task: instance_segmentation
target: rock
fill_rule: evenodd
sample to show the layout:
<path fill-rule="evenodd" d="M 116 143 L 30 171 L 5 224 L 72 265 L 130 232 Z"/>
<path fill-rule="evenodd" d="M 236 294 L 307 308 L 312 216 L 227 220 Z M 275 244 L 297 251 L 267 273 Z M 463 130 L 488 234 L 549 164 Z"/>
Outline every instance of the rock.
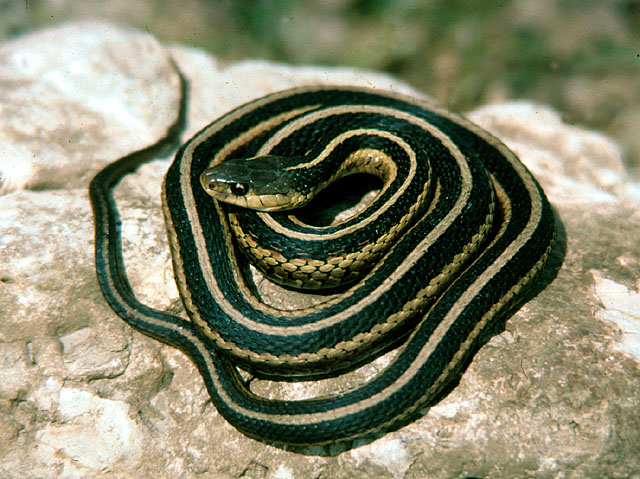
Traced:
<path fill-rule="evenodd" d="M 563 123 L 558 114 L 541 105 L 519 102 L 486 106 L 467 115 L 509 145 L 538 178 L 564 223 L 568 253 L 556 280 L 508 321 L 505 332 L 493 338 L 475 357 L 457 387 L 419 420 L 374 442 L 291 450 L 254 441 L 235 430 L 217 413 L 194 366 L 182 353 L 133 331 L 107 307 L 94 276 L 92 216 L 87 196 L 88 181 L 106 164 L 163 136 L 175 119 L 180 98 L 172 57 L 190 83 L 189 124 L 184 139 L 230 108 L 274 90 L 314 83 L 373 85 L 411 93 L 411 89 L 388 76 L 344 68 L 292 67 L 253 60 L 224 66 L 204 52 L 183 47 L 162 45 L 145 33 L 98 23 L 83 23 L 42 31 L 0 46 L 0 297 L 0 477 L 214 477 L 218 478 L 355 477 L 457 478 L 466 477 L 633 477 L 640 468 L 640 422 L 637 412 L 640 405 L 640 304 L 640 187 L 623 169 L 618 146 L 600 134 Z M 170 157 L 151 162 L 124 180 L 115 193 L 123 220 L 123 250 L 130 281 L 141 300 L 160 309 L 180 310 L 160 208 L 160 183 Z M 257 384 L 266 395 L 294 398 L 326 391 L 327 383 L 304 386 Z M 360 375 L 364 377 L 384 364 L 384 357 Z"/>

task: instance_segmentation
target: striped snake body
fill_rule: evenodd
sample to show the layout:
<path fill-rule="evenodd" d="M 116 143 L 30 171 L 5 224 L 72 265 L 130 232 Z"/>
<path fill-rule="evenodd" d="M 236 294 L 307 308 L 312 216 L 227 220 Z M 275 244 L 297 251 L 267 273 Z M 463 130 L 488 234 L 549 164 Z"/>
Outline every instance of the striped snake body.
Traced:
<path fill-rule="evenodd" d="M 549 257 L 555 237 L 554 215 L 540 187 L 530 173 L 502 143 L 472 123 L 428 103 L 388 92 L 342 87 L 310 87 L 274 93 L 237 108 L 203 129 L 179 149 L 162 186 L 163 207 L 178 289 L 191 322 L 138 303 L 126 281 L 119 249 L 116 211 L 110 188 L 139 161 L 135 153 L 109 166 L 95 177 L 89 190 L 96 220 L 96 262 L 99 281 L 110 306 L 132 326 L 187 353 L 199 368 L 216 408 L 229 422 L 248 435 L 268 441 L 292 444 L 318 444 L 370 435 L 403 425 L 448 386 L 494 325 L 520 303 Z M 266 399 L 252 393 L 235 366 L 268 378 L 311 378 L 342 373 L 368 361 L 401 342 L 400 349 L 387 368 L 365 384 L 334 396 L 296 401 Z M 307 225 L 287 209 L 299 207 L 337 178 L 361 171 L 380 177 L 383 187 L 365 210 L 333 226 Z M 239 247 L 266 274 L 285 286 L 311 289 L 334 288 L 323 304 L 286 312 L 262 302 L 245 276 L 244 260 L 234 254 Z"/>

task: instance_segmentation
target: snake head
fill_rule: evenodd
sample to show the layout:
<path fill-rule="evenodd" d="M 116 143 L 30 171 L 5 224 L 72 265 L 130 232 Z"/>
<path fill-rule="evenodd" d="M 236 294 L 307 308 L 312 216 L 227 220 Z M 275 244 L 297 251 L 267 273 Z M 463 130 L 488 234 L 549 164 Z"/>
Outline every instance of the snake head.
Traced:
<path fill-rule="evenodd" d="M 298 175 L 297 170 L 293 167 L 301 161 L 297 158 L 270 155 L 246 159 L 246 158 L 229 159 L 215 166 L 206 169 L 200 176 L 200 182 L 207 194 L 220 201 L 242 207 L 262 211 L 278 211 L 296 208 L 308 202 L 309 198 L 300 188 L 295 179 Z"/>

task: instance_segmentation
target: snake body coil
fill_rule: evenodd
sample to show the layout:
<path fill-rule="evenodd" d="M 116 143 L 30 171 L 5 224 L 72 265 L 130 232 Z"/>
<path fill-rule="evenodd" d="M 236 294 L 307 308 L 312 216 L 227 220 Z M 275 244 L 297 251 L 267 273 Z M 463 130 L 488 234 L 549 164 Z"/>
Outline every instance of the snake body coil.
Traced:
<path fill-rule="evenodd" d="M 163 183 L 163 206 L 178 288 L 191 322 L 139 304 L 126 281 L 119 249 L 117 213 L 110 194 L 114 183 L 141 161 L 135 153 L 99 172 L 90 189 L 96 221 L 96 266 L 101 287 L 112 308 L 132 326 L 187 353 L 199 368 L 216 408 L 231 424 L 252 437 L 290 444 L 318 444 L 375 434 L 404 424 L 448 386 L 494 325 L 522 301 L 549 257 L 555 234 L 553 213 L 540 187 L 528 171 L 502 143 L 472 123 L 425 102 L 391 93 L 357 88 L 313 87 L 279 92 L 243 105 L 203 129 L 179 149 Z M 398 353 L 387 368 L 363 386 L 329 397 L 296 401 L 264 399 L 251 392 L 235 366 L 268 378 L 327 376 L 352 369 L 402 342 Z M 264 213 L 303 204 L 336 178 L 362 171 L 381 177 L 382 188 L 369 208 L 336 225 L 319 227 L 305 224 L 288 212 Z M 295 311 L 283 311 L 261 302 L 245 279 L 241 260 L 234 254 L 238 244 L 265 274 L 286 285 L 307 288 L 338 288 L 324 304 Z"/>

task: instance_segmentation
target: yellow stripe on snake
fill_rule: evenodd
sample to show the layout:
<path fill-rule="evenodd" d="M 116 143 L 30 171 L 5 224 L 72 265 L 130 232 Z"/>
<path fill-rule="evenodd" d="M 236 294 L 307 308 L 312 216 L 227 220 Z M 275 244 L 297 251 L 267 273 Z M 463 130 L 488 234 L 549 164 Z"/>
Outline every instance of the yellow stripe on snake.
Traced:
<path fill-rule="evenodd" d="M 501 142 L 469 121 L 421 100 L 379 90 L 320 86 L 281 91 L 242 105 L 204 128 L 179 149 L 163 183 L 162 199 L 177 284 L 190 321 L 139 303 L 127 282 L 121 257 L 117 211 L 111 191 L 122 177 L 169 143 L 170 139 L 112 163 L 95 177 L 89 189 L 96 222 L 96 267 L 103 294 L 115 312 L 136 329 L 184 351 L 197 365 L 217 409 L 230 423 L 247 435 L 271 442 L 293 444 L 319 444 L 378 434 L 404 425 L 441 394 L 497 325 L 526 298 L 550 255 L 555 237 L 554 215 L 539 185 L 519 160 Z M 400 349 L 387 367 L 367 383 L 331 396 L 295 401 L 263 398 L 253 393 L 237 368 L 268 379 L 310 379 L 343 374 L 393 348 Z M 327 227 L 307 224 L 296 216 L 296 210 L 337 179 L 362 172 L 379 177 L 382 185 L 373 202 L 360 213 Z M 323 304 L 294 311 L 280 310 L 260 300 L 246 277 L 245 256 L 271 279 L 288 287 L 317 290 L 329 288 L 331 294 Z"/>

